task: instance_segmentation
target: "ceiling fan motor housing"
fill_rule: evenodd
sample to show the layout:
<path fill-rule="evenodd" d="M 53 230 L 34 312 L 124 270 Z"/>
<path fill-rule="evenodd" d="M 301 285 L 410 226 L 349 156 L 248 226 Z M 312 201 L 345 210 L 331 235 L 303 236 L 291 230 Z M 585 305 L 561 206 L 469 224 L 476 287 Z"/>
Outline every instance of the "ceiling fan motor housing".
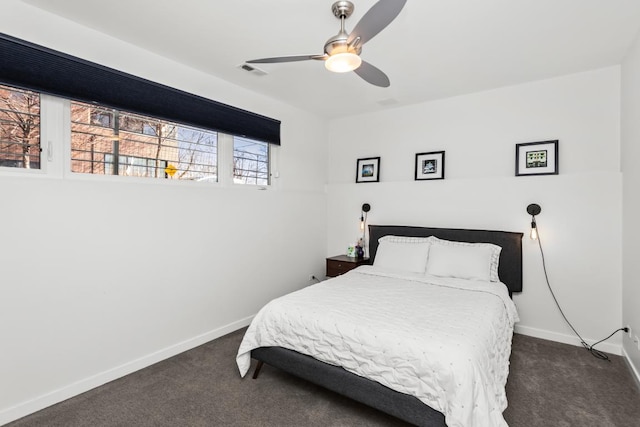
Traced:
<path fill-rule="evenodd" d="M 361 53 L 361 46 L 357 43 L 353 43 L 350 45 L 347 41 L 349 34 L 345 31 L 344 24 L 344 19 L 348 18 L 354 12 L 354 5 L 349 1 L 337 1 L 332 6 L 332 11 L 336 18 L 341 19 L 341 27 L 340 32 L 327 40 L 324 47 L 324 52 L 329 56 L 340 53 L 352 53 L 358 55 Z"/>
<path fill-rule="evenodd" d="M 348 34 L 342 30 L 341 32 L 327 40 L 324 47 L 324 52 L 330 56 L 334 54 L 343 53 L 349 52 L 358 55 L 361 53 L 361 46 L 359 45 L 354 46 L 347 43 Z"/>

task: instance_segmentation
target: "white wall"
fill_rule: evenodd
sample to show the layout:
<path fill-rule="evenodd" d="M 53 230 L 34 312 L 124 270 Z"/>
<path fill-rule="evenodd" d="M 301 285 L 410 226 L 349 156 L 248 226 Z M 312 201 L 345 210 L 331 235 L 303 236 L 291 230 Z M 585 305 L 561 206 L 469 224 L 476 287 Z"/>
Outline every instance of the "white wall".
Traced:
<path fill-rule="evenodd" d="M 631 326 L 631 335 L 640 338 L 640 262 L 640 227 L 637 222 L 640 217 L 640 170 L 637 164 L 637 160 L 640 156 L 640 35 L 634 43 L 622 65 L 622 113 L 621 140 L 623 185 L 623 324 Z M 631 337 L 626 336 L 623 343 L 625 351 L 634 366 L 636 375 L 640 381 L 640 350 Z"/>
<path fill-rule="evenodd" d="M 526 232 L 529 220 L 524 207 L 534 201 L 544 209 L 538 219 L 552 284 L 567 315 L 586 339 L 602 338 L 621 324 L 621 227 L 622 181 L 619 169 L 620 68 L 616 67 L 403 108 L 326 123 L 316 117 L 13 0 L 2 3 L 2 32 L 200 95 L 282 120 L 282 145 L 274 158 L 280 177 L 270 191 L 259 191 L 73 179 L 48 179 L 0 175 L 2 235 L 0 297 L 0 420 L 1 424 L 243 326 L 268 299 L 305 285 L 308 274 L 324 274 L 324 256 L 342 253 L 356 235 L 361 203 L 371 202 L 370 222 L 501 229 Z M 521 317 L 519 332 L 575 343 L 546 290 L 536 246 L 524 239 L 525 292 L 515 297 Z M 513 177 L 515 143 L 560 139 L 560 176 Z M 446 149 L 447 179 L 434 182 L 413 182 L 414 153 Z M 634 237 L 624 240 L 628 257 L 624 285 L 625 309 L 625 320 L 639 330 Z M 636 122 L 639 96 L 623 96 L 623 152 L 630 163 L 640 131 Z M 357 157 L 382 156 L 381 184 L 353 184 Z M 624 90 L 640 92 L 638 44 L 623 67 Z M 639 205 L 630 185 L 639 179 L 631 168 L 625 168 L 625 217 L 636 219 Z M 618 336 L 600 348 L 618 351 Z"/>
<path fill-rule="evenodd" d="M 583 337 L 591 342 L 603 338 L 621 325 L 621 176 L 619 167 L 620 67 L 613 67 L 568 76 L 332 121 L 329 134 L 328 247 L 331 254 L 344 253 L 346 244 L 356 238 L 360 204 L 370 202 L 369 222 L 373 224 L 408 224 L 443 227 L 493 229 L 528 232 L 530 218 L 526 212 L 528 203 L 539 203 L 543 209 L 538 221 L 551 283 L 565 313 Z M 514 297 L 522 321 L 517 326 L 518 332 L 574 344 L 578 342 L 556 308 L 545 283 L 539 251 L 535 242 L 523 239 L 524 291 Z M 555 176 L 514 177 L 515 143 L 559 139 L 560 174 Z M 446 179 L 437 181 L 413 181 L 415 153 L 446 150 Z M 381 156 L 381 183 L 354 184 L 356 158 Z M 621 339 L 618 335 L 597 348 L 619 353 Z"/>
<path fill-rule="evenodd" d="M 14 0 L 2 2 L 2 32 L 235 106 L 282 120 L 282 147 L 276 149 L 275 165 L 281 176 L 268 191 L 127 181 L 47 178 L 0 174 L 0 222 L 4 225 L 0 250 L 0 424 L 24 415 L 246 325 L 253 314 L 270 299 L 308 284 L 308 274 L 323 275 L 326 243 L 326 123 L 316 117 L 65 20 Z M 60 148 L 62 140 L 52 141 Z"/>

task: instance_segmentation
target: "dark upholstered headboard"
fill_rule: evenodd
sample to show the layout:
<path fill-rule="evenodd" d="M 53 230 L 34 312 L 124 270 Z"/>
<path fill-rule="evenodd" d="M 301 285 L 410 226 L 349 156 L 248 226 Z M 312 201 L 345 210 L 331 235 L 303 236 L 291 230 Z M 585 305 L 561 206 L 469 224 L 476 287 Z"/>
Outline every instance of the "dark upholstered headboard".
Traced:
<path fill-rule="evenodd" d="M 434 236 L 441 239 L 473 243 L 491 243 L 502 247 L 499 263 L 498 272 L 499 278 L 508 288 L 510 293 L 522 291 L 522 241 L 523 233 L 485 230 L 451 229 L 408 226 L 369 225 L 369 251 L 371 263 L 374 262 L 378 244 L 378 239 L 387 235 L 422 237 Z"/>

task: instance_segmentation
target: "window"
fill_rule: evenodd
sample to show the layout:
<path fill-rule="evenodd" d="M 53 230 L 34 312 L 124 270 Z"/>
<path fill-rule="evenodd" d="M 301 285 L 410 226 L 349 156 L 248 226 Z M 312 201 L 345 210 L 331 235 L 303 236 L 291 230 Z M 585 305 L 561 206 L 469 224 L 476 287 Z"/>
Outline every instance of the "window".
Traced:
<path fill-rule="evenodd" d="M 0 167 L 6 167 L 28 169 L 40 169 L 41 156 L 40 139 L 40 95 L 34 92 L 22 90 L 0 84 Z"/>
<path fill-rule="evenodd" d="M 78 173 L 130 176 L 182 180 L 191 180 L 216 182 L 218 177 L 217 156 L 218 140 L 216 132 L 200 129 L 155 118 L 78 102 L 71 102 L 71 171 Z"/>
<path fill-rule="evenodd" d="M 280 121 L 154 82 L 0 33 L 0 82 L 11 86 L 0 86 L 0 166 L 28 169 L 42 169 L 39 173 L 64 177 L 66 173 L 102 175 L 130 175 L 169 180 L 219 181 L 223 185 L 237 183 L 269 186 L 270 145 L 280 145 Z M 63 146 L 70 149 L 71 156 L 61 161 Z M 46 157 L 41 156 L 41 139 L 47 143 Z M 31 88 L 43 94 L 17 89 L 13 87 Z M 58 120 L 69 115 L 71 120 Z M 71 127 L 71 138 L 67 137 Z"/>
<path fill-rule="evenodd" d="M 260 185 L 269 185 L 269 144 L 264 142 L 252 140 L 240 137 L 233 137 L 233 175 L 234 183 Z"/>
<path fill-rule="evenodd" d="M 62 167 L 57 161 L 55 144 L 62 138 L 66 129 L 70 129 L 70 173 L 79 174 L 121 176 L 166 180 L 192 181 L 228 185 L 270 186 L 270 156 L 271 144 L 258 140 L 216 132 L 96 104 L 70 101 L 16 88 L 11 86 L 0 85 L 0 168 L 24 169 L 47 173 L 47 164 L 51 162 L 54 171 L 64 175 Z M 62 114 L 70 115 L 70 122 L 56 124 L 45 117 L 58 117 Z M 48 141 L 46 156 L 42 156 L 41 139 Z M 41 121 L 49 124 L 45 129 L 41 130 Z"/>

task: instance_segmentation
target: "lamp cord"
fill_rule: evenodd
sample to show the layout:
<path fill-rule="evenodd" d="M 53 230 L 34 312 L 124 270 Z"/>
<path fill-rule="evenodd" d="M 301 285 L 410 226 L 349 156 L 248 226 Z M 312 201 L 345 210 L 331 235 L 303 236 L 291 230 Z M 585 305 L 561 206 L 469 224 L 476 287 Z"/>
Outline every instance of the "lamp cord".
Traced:
<path fill-rule="evenodd" d="M 363 257 L 367 257 L 366 251 L 367 247 L 366 242 L 366 234 L 367 220 L 367 216 L 368 212 L 363 211 L 362 216 L 363 221 L 362 240 Z"/>
<path fill-rule="evenodd" d="M 549 281 L 544 254 L 541 242 L 539 230 L 538 230 L 537 238 L 542 260 L 543 269 L 547 286 L 556 305 L 565 321 L 580 340 L 581 345 L 595 357 L 602 360 L 611 361 L 607 354 L 594 348 L 598 344 L 612 337 L 616 333 L 625 329 L 623 327 L 616 330 L 604 339 L 598 341 L 592 345 L 588 345 L 585 341 L 573 326 L 564 313 L 554 293 Z"/>

